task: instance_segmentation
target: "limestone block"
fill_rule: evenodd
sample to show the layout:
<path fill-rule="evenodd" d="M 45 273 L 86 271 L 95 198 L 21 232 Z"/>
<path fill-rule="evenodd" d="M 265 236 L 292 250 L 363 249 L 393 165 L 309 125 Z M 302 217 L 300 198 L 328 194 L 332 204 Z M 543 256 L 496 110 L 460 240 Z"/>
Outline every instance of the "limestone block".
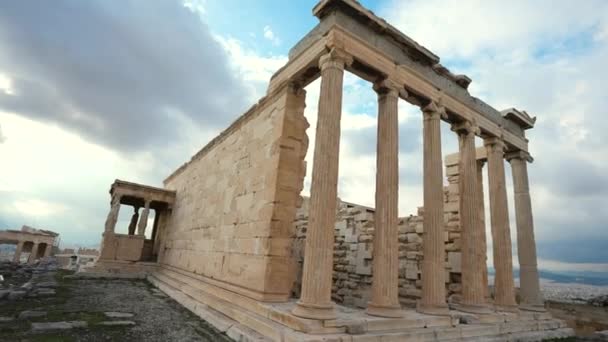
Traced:
<path fill-rule="evenodd" d="M 448 255 L 448 261 L 450 268 L 451 272 L 456 273 L 461 273 L 461 259 L 462 253 L 460 252 L 449 252 Z"/>
<path fill-rule="evenodd" d="M 372 257 L 372 248 L 371 244 L 359 243 L 358 245 L 356 257 L 356 273 L 363 275 L 372 275 L 372 265 L 371 261 Z"/>
<path fill-rule="evenodd" d="M 406 263 L 405 274 L 406 279 L 410 279 L 414 280 L 418 279 L 419 268 L 417 263 L 408 260 Z"/>

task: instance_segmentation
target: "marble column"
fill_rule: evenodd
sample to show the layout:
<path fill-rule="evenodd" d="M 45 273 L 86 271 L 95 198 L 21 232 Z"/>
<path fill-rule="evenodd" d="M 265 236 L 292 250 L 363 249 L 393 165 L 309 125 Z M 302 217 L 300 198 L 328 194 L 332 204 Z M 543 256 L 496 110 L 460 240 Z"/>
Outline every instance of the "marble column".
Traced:
<path fill-rule="evenodd" d="M 539 281 L 539 276 L 537 266 L 537 260 L 532 211 L 527 167 L 527 163 L 533 161 L 528 153 L 522 151 L 518 151 L 507 154 L 506 159 L 511 163 L 514 191 L 514 199 L 516 219 L 518 255 L 520 267 L 520 308 L 525 310 L 540 311 L 544 311 L 544 301 L 540 290 Z"/>
<path fill-rule="evenodd" d="M 113 195 L 115 196 L 112 196 L 110 213 L 109 211 L 105 224 L 105 232 L 114 233 L 115 231 L 115 226 L 118 218 L 120 207 L 120 202 L 121 196 L 117 195 Z"/>
<path fill-rule="evenodd" d="M 16 249 L 14 253 L 13 260 L 14 263 L 20 263 L 20 259 L 24 243 L 23 240 L 16 245 Z"/>
<path fill-rule="evenodd" d="M 483 274 L 483 261 L 485 256 L 482 250 L 484 233 L 480 230 L 479 215 L 479 196 L 477 174 L 475 139 L 478 128 L 468 120 L 461 123 L 453 125 L 452 130 L 458 133 L 460 157 L 459 168 L 460 172 L 459 179 L 459 189 L 460 199 L 459 206 L 462 241 L 462 302 L 457 305 L 457 309 L 464 312 L 477 313 L 491 313 L 485 297 Z"/>
<path fill-rule="evenodd" d="M 343 78 L 345 66 L 353 61 L 351 57 L 334 48 L 331 52 L 321 57 L 319 64 L 321 71 L 321 86 L 318 106 L 319 110 L 316 131 L 316 138 L 313 162 L 309 218 L 304 257 L 301 297 L 292 313 L 296 316 L 313 319 L 332 319 L 336 317 L 331 297 L 333 265 L 334 231 L 336 212 L 340 133 L 340 123 L 342 108 Z"/>
<path fill-rule="evenodd" d="M 134 235 L 137 225 L 139 217 L 139 209 L 141 209 L 137 206 L 134 206 L 134 214 L 132 215 L 130 223 L 128 229 L 128 235 Z"/>
<path fill-rule="evenodd" d="M 495 273 L 495 279 L 494 284 L 495 290 L 494 303 L 497 309 L 503 311 L 517 311 L 515 299 L 514 281 L 512 271 L 512 247 L 510 234 L 507 196 L 505 180 L 504 159 L 504 153 L 505 143 L 499 138 L 494 137 L 485 139 L 484 143 L 487 149 L 491 223 L 491 227 L 493 243 L 493 254 Z"/>
<path fill-rule="evenodd" d="M 28 264 L 33 264 L 37 258 L 39 243 L 35 242 L 34 242 L 30 255 L 28 259 Z"/>
<path fill-rule="evenodd" d="M 44 257 L 50 257 L 52 252 L 53 245 L 47 243 L 45 248 Z"/>
<path fill-rule="evenodd" d="M 403 315 L 398 296 L 399 253 L 398 238 L 398 201 L 399 179 L 398 146 L 398 113 L 399 85 L 386 80 L 373 86 L 378 95 L 377 155 L 375 204 L 376 202 L 375 219 L 375 227 L 373 245 L 373 274 L 371 300 L 368 304 L 366 312 L 371 315 L 385 317 L 399 317 Z"/>
<path fill-rule="evenodd" d="M 483 170 L 486 160 L 477 160 L 477 173 L 478 195 L 478 213 L 479 219 L 478 223 L 480 224 L 479 232 L 482 234 L 481 239 L 482 244 L 480 254 L 483 254 L 482 260 L 483 274 L 483 281 L 484 297 L 489 300 L 490 294 L 488 281 L 487 258 L 487 241 L 485 219 L 485 200 L 483 186 Z"/>
<path fill-rule="evenodd" d="M 445 110 L 433 102 L 423 108 L 423 197 L 424 208 L 423 217 L 423 249 L 422 272 L 422 290 L 421 299 L 417 306 L 418 311 L 426 314 L 445 315 L 450 314 L 446 302 L 445 277 L 445 248 L 444 201 L 443 174 L 440 124 L 442 115 L 445 115 Z"/>
<path fill-rule="evenodd" d="M 490 194 L 490 216 L 492 235 L 492 241 L 494 260 L 494 269 L 496 272 L 494 279 L 494 304 L 499 311 L 517 311 L 517 306 L 515 300 L 515 285 L 513 281 L 513 261 L 511 241 L 511 230 L 509 226 L 509 207 L 507 203 L 507 189 L 505 179 L 504 153 L 505 149 L 505 144 L 500 138 L 493 137 L 484 140 L 488 157 L 488 190 Z"/>
<path fill-rule="evenodd" d="M 145 231 L 147 226 L 150 207 L 150 201 L 146 201 L 145 204 L 138 226 L 138 233 L 137 235 L 141 236 L 145 236 Z"/>

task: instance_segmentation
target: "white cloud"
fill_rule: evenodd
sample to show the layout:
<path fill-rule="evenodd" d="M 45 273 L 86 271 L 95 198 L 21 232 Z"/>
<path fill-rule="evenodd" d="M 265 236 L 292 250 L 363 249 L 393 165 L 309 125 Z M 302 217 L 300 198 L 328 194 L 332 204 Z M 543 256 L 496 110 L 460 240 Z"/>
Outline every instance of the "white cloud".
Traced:
<path fill-rule="evenodd" d="M 275 45 L 277 45 L 277 46 L 281 44 L 281 41 L 275 34 L 272 30 L 270 26 L 266 25 L 263 29 L 263 34 L 264 38 L 270 41 Z"/>
<path fill-rule="evenodd" d="M 607 215 L 600 208 L 608 205 L 608 144 L 605 133 L 608 126 L 605 114 L 608 104 L 604 83 L 608 75 L 605 62 L 608 58 L 608 47 L 604 42 L 608 28 L 608 2 L 591 0 L 583 3 L 567 1 L 512 1 L 507 4 L 501 1 L 461 0 L 428 0 L 398 1 L 394 0 L 383 11 L 387 20 L 408 35 L 441 57 L 443 62 L 455 73 L 467 73 L 473 80 L 470 92 L 499 109 L 515 107 L 527 110 L 539 118 L 535 128 L 527 132 L 531 151 L 537 161 L 529 166 L 531 188 L 539 253 L 551 252 L 551 257 L 573 261 L 599 258 L 591 256 L 601 252 L 594 250 L 579 254 L 580 248 L 573 246 L 566 251 L 563 246 L 587 240 L 608 241 L 608 233 L 602 229 Z M 512 194 L 510 169 L 507 164 L 507 175 L 513 244 L 516 232 Z"/>
<path fill-rule="evenodd" d="M 206 0 L 184 0 L 183 3 L 184 7 L 188 8 L 191 11 L 201 16 L 203 16 L 207 13 L 206 10 Z"/>
<path fill-rule="evenodd" d="M 230 63 L 233 71 L 239 74 L 244 83 L 243 85 L 249 89 L 249 102 L 253 104 L 266 93 L 266 89 L 272 75 L 280 68 L 286 64 L 288 60 L 287 56 L 282 55 L 265 57 L 256 52 L 255 50 L 245 47 L 243 43 L 237 39 L 215 35 L 215 39 L 224 47 L 230 58 Z"/>
<path fill-rule="evenodd" d="M 67 207 L 61 204 L 46 201 L 37 199 L 28 199 L 26 200 L 18 200 L 13 203 L 12 207 L 23 216 L 31 216 L 37 218 L 42 218 L 50 216 L 58 215 L 66 211 Z"/>

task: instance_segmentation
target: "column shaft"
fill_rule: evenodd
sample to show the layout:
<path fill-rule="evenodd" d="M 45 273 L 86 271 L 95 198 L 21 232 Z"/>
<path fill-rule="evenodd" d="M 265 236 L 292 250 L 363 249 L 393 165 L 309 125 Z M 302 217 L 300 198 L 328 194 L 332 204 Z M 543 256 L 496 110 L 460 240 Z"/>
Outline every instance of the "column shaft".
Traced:
<path fill-rule="evenodd" d="M 540 289 L 537 265 L 537 260 L 532 211 L 527 168 L 527 162 L 531 159 L 527 153 L 521 152 L 517 152 L 508 155 L 507 158 L 511 164 L 514 189 L 515 211 L 516 217 L 517 237 L 518 255 L 520 267 L 520 287 L 521 307 L 524 309 L 530 309 L 536 311 L 544 310 L 544 303 Z"/>
<path fill-rule="evenodd" d="M 421 300 L 418 305 L 418 311 L 429 314 L 449 314 L 446 302 L 445 277 L 445 247 L 444 236 L 445 232 L 444 217 L 444 199 L 440 120 L 444 112 L 444 108 L 438 107 L 434 102 L 423 108 L 424 115 L 423 124 L 423 198 L 424 205 L 423 220 L 423 253 L 422 276 L 422 291 Z"/>
<path fill-rule="evenodd" d="M 398 297 L 398 273 L 399 269 L 398 240 L 398 191 L 399 187 L 398 140 L 398 105 L 399 93 L 396 85 L 387 85 L 386 81 L 382 84 L 374 86 L 379 95 L 378 100 L 377 162 L 375 202 L 376 202 L 374 238 L 373 243 L 373 275 L 371 300 L 367 309 L 368 314 L 385 317 L 401 317 L 402 313 Z"/>
<path fill-rule="evenodd" d="M 128 235 L 134 235 L 136 230 L 139 217 L 139 207 L 134 207 L 134 214 L 132 215 L 130 223 L 128 229 Z"/>
<path fill-rule="evenodd" d="M 140 219 L 139 221 L 138 230 L 138 235 L 143 236 L 145 235 L 145 231 L 147 226 L 149 213 L 150 207 L 149 209 L 150 203 L 151 202 L 147 201 L 146 200 L 145 205 L 145 206 Z"/>
<path fill-rule="evenodd" d="M 24 243 L 25 242 L 21 241 L 17 244 L 16 249 L 13 258 L 13 262 L 18 263 L 20 263 L 20 259 Z"/>
<path fill-rule="evenodd" d="M 348 57 L 335 50 L 320 58 L 321 80 L 321 86 L 318 106 L 319 110 L 317 124 L 312 176 L 309 221 L 306 240 L 303 270 L 301 298 L 294 309 L 293 314 L 302 317 L 314 319 L 331 319 L 336 318 L 331 297 L 333 263 L 334 229 L 336 217 L 337 187 L 339 159 L 340 125 L 342 106 L 342 95 L 344 68 L 348 61 Z"/>
<path fill-rule="evenodd" d="M 114 232 L 115 230 L 115 226 L 118 218 L 120 207 L 120 196 L 112 196 L 110 213 L 109 211 L 105 224 L 105 232 L 115 233 Z"/>
<path fill-rule="evenodd" d="M 465 312 L 490 313 L 485 297 L 483 273 L 483 261 L 485 257 L 483 250 L 483 234 L 479 220 L 479 195 L 477 173 L 475 139 L 475 134 L 478 128 L 468 121 L 460 124 L 454 125 L 453 130 L 458 133 L 459 140 L 460 160 L 459 169 L 460 173 L 459 180 L 459 190 L 460 198 L 459 207 L 462 236 L 462 302 L 458 309 Z"/>
<path fill-rule="evenodd" d="M 33 245 L 30 255 L 28 259 L 28 263 L 31 264 L 35 263 L 35 261 L 37 258 L 39 244 L 35 242 Z"/>
<path fill-rule="evenodd" d="M 479 231 L 481 235 L 481 242 L 482 242 L 480 254 L 482 254 L 482 264 L 483 270 L 482 269 L 484 297 L 487 299 L 490 298 L 488 279 L 487 260 L 487 241 L 485 219 L 485 201 L 483 185 L 483 169 L 485 161 L 481 160 L 477 160 L 477 165 L 478 203 L 478 215 L 479 217 L 478 222 L 480 226 Z"/>
<path fill-rule="evenodd" d="M 486 139 L 485 143 L 487 150 L 490 204 L 491 222 L 491 227 L 493 242 L 493 254 L 495 273 L 495 306 L 501 310 L 512 311 L 516 310 L 514 283 L 512 271 L 512 247 L 510 234 L 508 208 L 505 179 L 504 160 L 504 142 L 497 138 Z"/>
<path fill-rule="evenodd" d="M 50 257 L 52 252 L 53 245 L 47 243 L 45 249 L 44 257 Z"/>

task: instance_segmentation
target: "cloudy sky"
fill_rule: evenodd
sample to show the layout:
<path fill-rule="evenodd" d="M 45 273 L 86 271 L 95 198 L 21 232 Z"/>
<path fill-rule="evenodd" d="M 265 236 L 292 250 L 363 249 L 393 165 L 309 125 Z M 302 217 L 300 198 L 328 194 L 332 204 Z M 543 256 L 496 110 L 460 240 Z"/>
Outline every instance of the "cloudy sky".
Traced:
<path fill-rule="evenodd" d="M 262 96 L 271 75 L 286 62 L 289 49 L 318 22 L 311 14 L 315 0 L 279 1 L 222 0 L 96 1 L 58 0 L 44 4 L 36 1 L 3 1 L 0 5 L 0 229 L 17 228 L 24 224 L 58 231 L 66 245 L 97 245 L 109 207 L 108 187 L 117 178 L 161 187 L 163 179 Z M 536 159 L 530 169 L 539 259 L 543 269 L 608 271 L 608 94 L 605 82 L 608 77 L 608 2 L 601 0 L 574 1 L 564 0 L 513 1 L 463 0 L 369 0 L 362 3 L 441 57 L 443 63 L 456 73 L 464 73 L 474 79 L 469 91 L 499 109 L 518 107 L 538 117 L 536 128 L 528 132 L 531 152 Z M 369 84 L 347 73 L 345 83 L 339 194 L 343 200 L 373 206 L 375 175 L 376 97 Z M 400 101 L 400 216 L 411 215 L 422 202 L 421 115 L 419 109 Z M 308 134 L 314 139 L 319 82 L 308 85 L 306 116 L 311 124 Z M 457 151 L 456 136 L 443 124 L 444 155 Z M 122 209 L 118 231 L 125 231 L 131 211 Z"/>

